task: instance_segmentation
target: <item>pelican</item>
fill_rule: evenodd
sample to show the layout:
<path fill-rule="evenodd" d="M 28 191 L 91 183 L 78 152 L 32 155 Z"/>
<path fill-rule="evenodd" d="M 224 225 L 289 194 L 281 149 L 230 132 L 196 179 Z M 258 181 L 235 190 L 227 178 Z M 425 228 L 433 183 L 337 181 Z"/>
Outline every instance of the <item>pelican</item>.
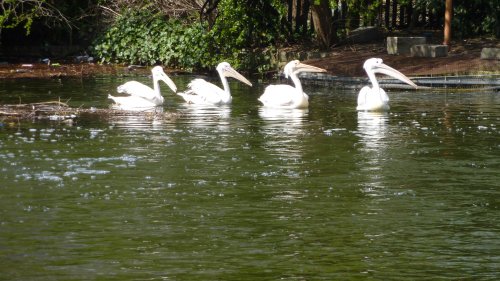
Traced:
<path fill-rule="evenodd" d="M 193 79 L 188 85 L 188 90 L 182 93 L 177 93 L 188 103 L 195 104 L 216 105 L 231 104 L 232 99 L 228 82 L 226 77 L 232 77 L 252 87 L 252 83 L 231 67 L 229 63 L 225 62 L 221 62 L 216 69 L 220 77 L 223 87 L 223 89 L 202 79 Z"/>
<path fill-rule="evenodd" d="M 265 107 L 280 108 L 308 108 L 308 95 L 303 92 L 302 86 L 298 77 L 297 74 L 301 72 L 327 72 L 324 69 L 301 63 L 299 60 L 293 60 L 284 67 L 284 73 L 286 78 L 290 77 L 296 87 L 288 85 L 270 85 L 266 88 L 264 93 L 258 99 Z"/>
<path fill-rule="evenodd" d="M 363 87 L 359 93 L 357 101 L 357 110 L 369 111 L 384 110 L 388 110 L 389 108 L 388 101 L 389 103 L 389 98 L 385 91 L 380 87 L 374 73 L 379 73 L 391 76 L 416 88 L 419 87 L 402 73 L 383 63 L 383 60 L 379 58 L 371 58 L 366 60 L 363 66 L 372 84 L 371 88 L 368 86 Z"/>
<path fill-rule="evenodd" d="M 108 95 L 108 98 L 114 100 L 116 108 L 125 109 L 142 109 L 155 107 L 163 104 L 164 99 L 160 92 L 159 80 L 163 81 L 176 93 L 177 88 L 173 81 L 166 75 L 161 66 L 157 66 L 152 69 L 153 89 L 137 81 L 130 81 L 117 87 L 117 93 L 124 94 L 127 96 L 116 96 Z"/>

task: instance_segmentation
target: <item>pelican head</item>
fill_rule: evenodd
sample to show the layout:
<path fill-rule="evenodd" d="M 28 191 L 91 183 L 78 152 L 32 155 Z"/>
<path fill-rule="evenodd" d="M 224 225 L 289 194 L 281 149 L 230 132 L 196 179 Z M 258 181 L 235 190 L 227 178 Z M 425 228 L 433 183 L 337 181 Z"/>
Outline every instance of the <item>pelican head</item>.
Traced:
<path fill-rule="evenodd" d="M 156 66 L 150 71 L 152 71 L 152 75 L 154 80 L 156 81 L 161 80 L 164 82 L 175 92 L 177 91 L 177 88 L 174 82 L 166 75 L 161 66 Z"/>
<path fill-rule="evenodd" d="M 239 73 L 233 68 L 231 66 L 228 62 L 222 62 L 220 63 L 219 63 L 216 69 L 221 77 L 223 76 L 226 77 L 231 77 L 236 79 L 252 87 L 252 83 Z"/>
<path fill-rule="evenodd" d="M 284 73 L 286 78 L 293 76 L 291 75 L 296 75 L 301 72 L 326 72 L 326 70 L 324 69 L 309 65 L 302 63 L 298 60 L 293 60 L 286 64 L 284 68 Z"/>
<path fill-rule="evenodd" d="M 379 73 L 387 75 L 397 79 L 416 88 L 419 87 L 407 77 L 403 74 L 395 69 L 383 63 L 383 60 L 379 58 L 371 58 L 366 60 L 363 66 L 370 79 L 374 85 L 378 87 L 378 83 L 376 81 L 375 77 L 372 77 L 374 73 Z"/>

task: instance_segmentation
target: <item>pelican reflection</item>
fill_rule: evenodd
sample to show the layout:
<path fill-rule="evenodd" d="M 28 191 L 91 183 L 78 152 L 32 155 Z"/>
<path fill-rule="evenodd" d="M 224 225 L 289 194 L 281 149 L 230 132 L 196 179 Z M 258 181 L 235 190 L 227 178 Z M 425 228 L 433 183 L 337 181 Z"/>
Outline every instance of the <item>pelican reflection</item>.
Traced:
<path fill-rule="evenodd" d="M 387 112 L 372 112 L 358 111 L 358 127 L 357 134 L 360 138 L 360 144 L 362 145 L 361 152 L 365 161 L 360 161 L 360 168 L 363 175 L 367 177 L 364 189 L 364 192 L 373 196 L 379 196 L 380 194 L 379 190 L 384 187 L 384 166 L 391 164 L 388 158 L 387 151 L 389 147 L 388 136 L 388 125 L 389 117 Z"/>
<path fill-rule="evenodd" d="M 119 112 L 110 116 L 110 121 L 112 125 L 118 128 L 133 130 L 139 130 L 162 129 L 164 121 L 170 118 L 169 115 L 176 115 L 173 113 L 164 112 L 163 106 L 158 106 L 150 109 L 139 111 L 127 111 L 122 114 Z"/>
<path fill-rule="evenodd" d="M 387 112 L 372 112 L 358 111 L 358 134 L 361 138 L 361 142 L 363 143 L 366 150 L 376 150 L 383 149 L 387 146 L 387 142 L 385 140 L 387 134 L 389 117 Z"/>
<path fill-rule="evenodd" d="M 228 129 L 230 125 L 231 113 L 231 107 L 227 105 L 215 106 L 211 105 L 195 104 L 184 104 L 180 109 L 184 118 L 191 126 L 196 127 L 205 127 L 218 126 L 222 129 Z"/>
<path fill-rule="evenodd" d="M 279 108 L 261 107 L 259 110 L 259 116 L 264 120 L 268 122 L 278 124 L 280 127 L 284 124 L 301 125 L 305 120 L 308 114 L 308 109 L 295 109 Z"/>
<path fill-rule="evenodd" d="M 288 158 L 301 157 L 304 151 L 300 141 L 300 136 L 304 134 L 304 125 L 307 120 L 308 113 L 308 109 L 298 109 L 276 108 L 261 107 L 259 110 L 259 115 L 264 121 L 262 125 L 262 131 L 265 135 L 266 144 L 266 148 L 279 155 L 285 156 Z"/>

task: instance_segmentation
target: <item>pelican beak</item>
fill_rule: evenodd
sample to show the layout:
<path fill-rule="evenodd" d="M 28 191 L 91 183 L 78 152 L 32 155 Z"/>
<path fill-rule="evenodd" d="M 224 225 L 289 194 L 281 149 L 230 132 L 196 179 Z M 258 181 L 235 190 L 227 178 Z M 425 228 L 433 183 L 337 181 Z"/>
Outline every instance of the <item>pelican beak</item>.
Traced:
<path fill-rule="evenodd" d="M 303 63 L 299 63 L 294 67 L 295 69 L 294 73 L 307 72 L 317 72 L 315 73 L 322 72 L 326 72 L 326 70 L 321 68 L 309 65 Z"/>
<path fill-rule="evenodd" d="M 231 77 L 236 79 L 250 86 L 253 84 L 233 68 L 229 67 L 224 70 L 224 75 L 227 77 Z"/>
<path fill-rule="evenodd" d="M 172 90 L 175 93 L 177 90 L 177 88 L 175 84 L 165 73 L 161 73 L 160 79 L 166 83 Z"/>
<path fill-rule="evenodd" d="M 383 63 L 376 66 L 373 71 L 376 73 L 379 73 L 384 74 L 390 76 L 410 85 L 415 88 L 419 87 L 407 77 L 403 74 L 397 70 Z"/>

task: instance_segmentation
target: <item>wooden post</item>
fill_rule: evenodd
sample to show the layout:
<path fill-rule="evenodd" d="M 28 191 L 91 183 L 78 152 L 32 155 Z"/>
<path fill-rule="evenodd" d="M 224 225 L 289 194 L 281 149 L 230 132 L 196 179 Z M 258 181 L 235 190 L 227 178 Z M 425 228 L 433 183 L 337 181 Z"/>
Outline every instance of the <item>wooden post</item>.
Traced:
<path fill-rule="evenodd" d="M 446 0 L 445 7 L 445 11 L 444 30 L 444 38 L 443 45 L 447 45 L 449 50 L 450 48 L 451 34 L 451 22 L 453 10 L 452 4 L 452 0 Z"/>

